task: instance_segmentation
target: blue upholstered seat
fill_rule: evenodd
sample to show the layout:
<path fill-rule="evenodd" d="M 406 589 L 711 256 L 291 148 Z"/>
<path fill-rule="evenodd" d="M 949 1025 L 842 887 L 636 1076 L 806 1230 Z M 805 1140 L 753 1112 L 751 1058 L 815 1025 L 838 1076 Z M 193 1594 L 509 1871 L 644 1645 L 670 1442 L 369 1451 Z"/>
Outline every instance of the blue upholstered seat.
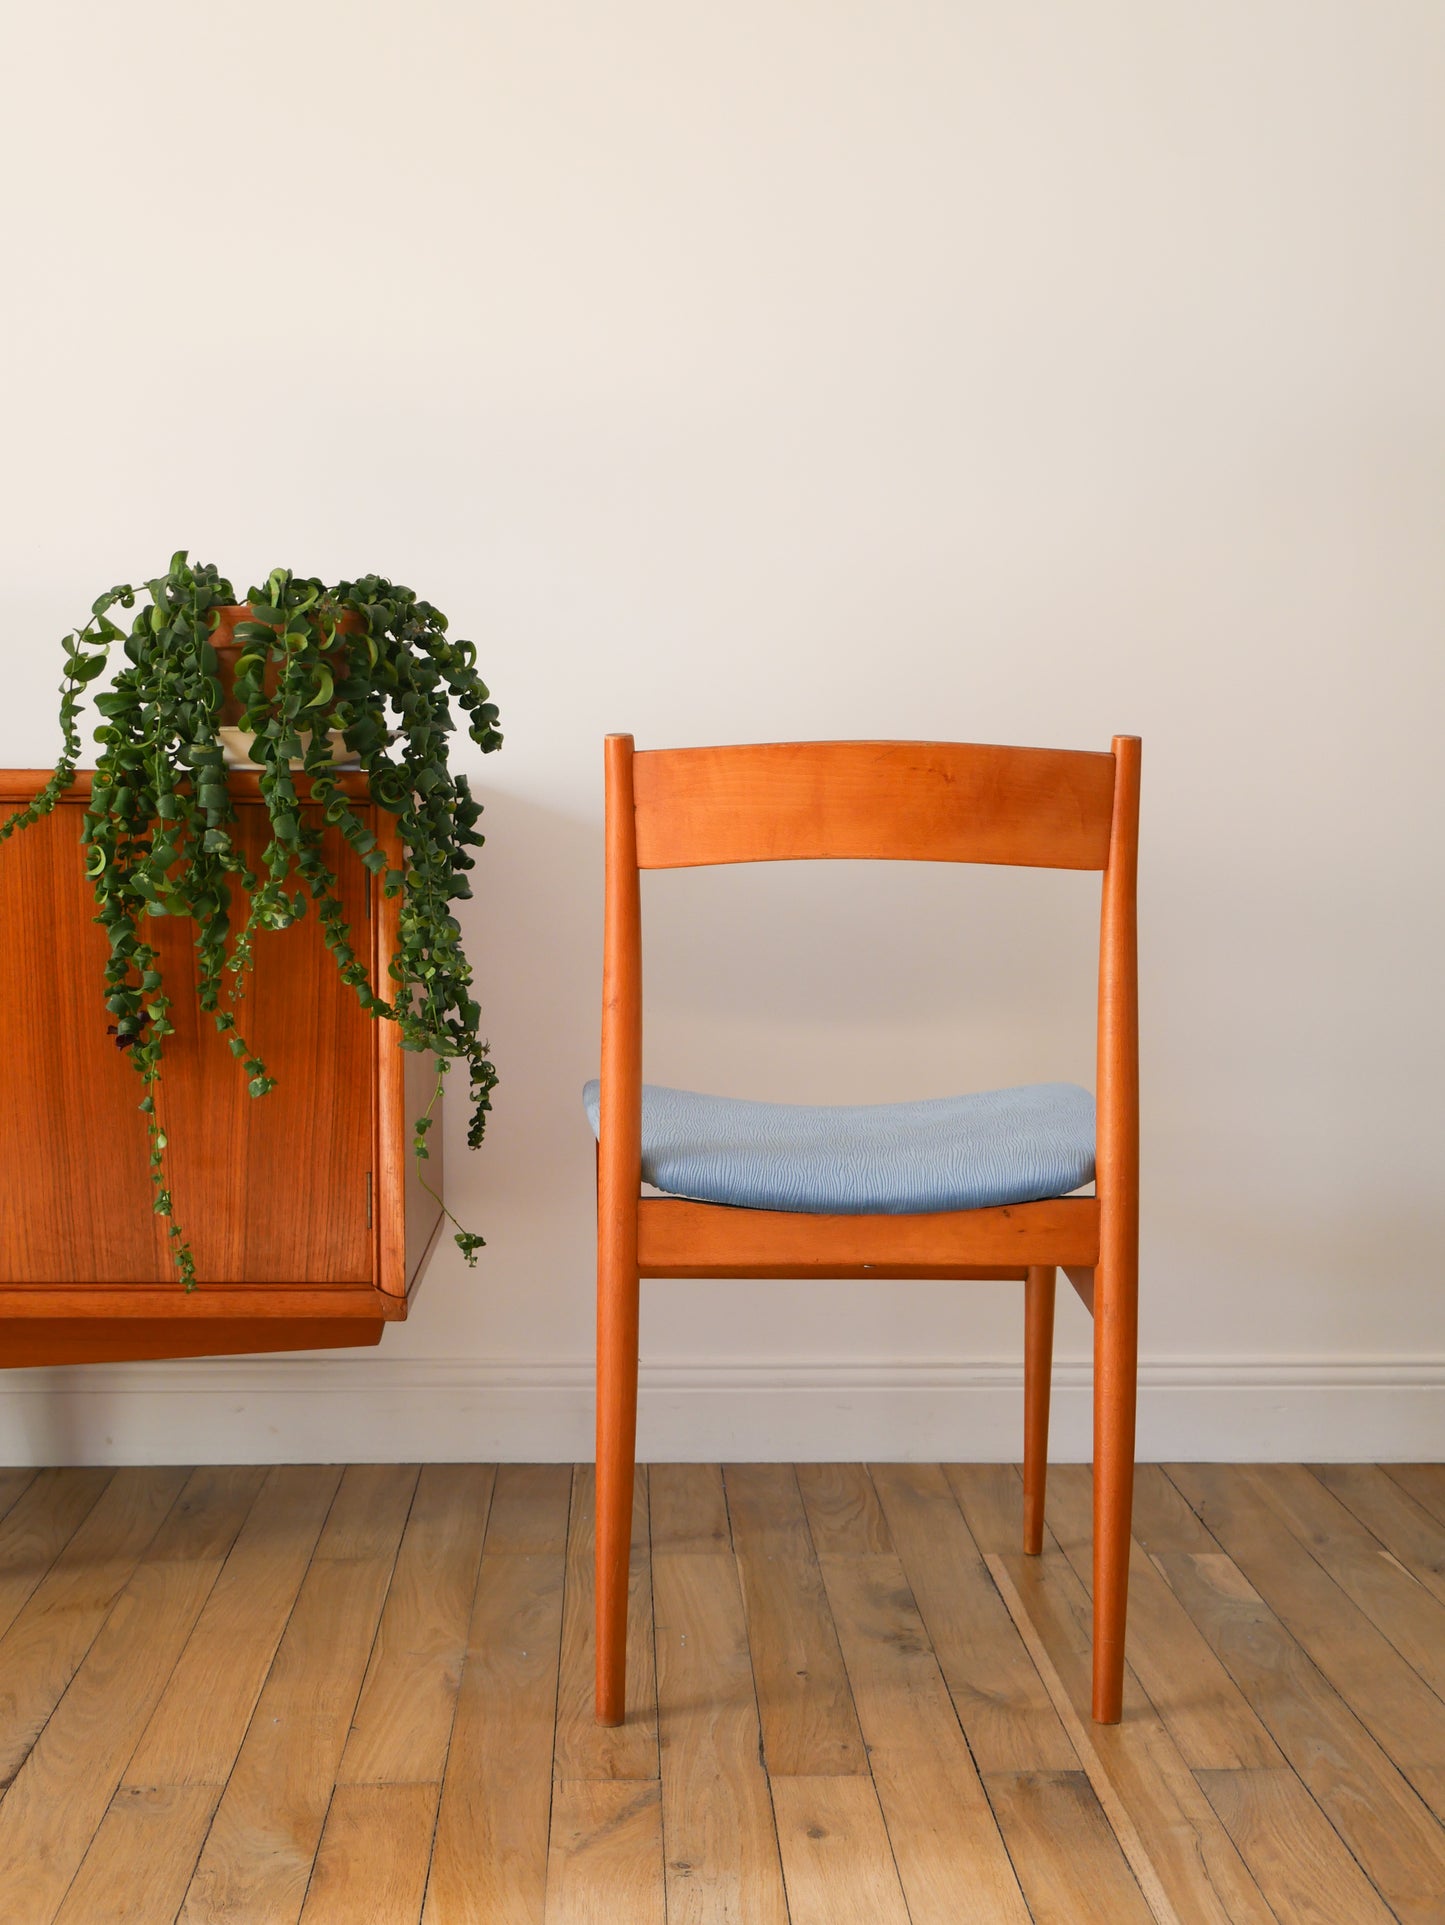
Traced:
<path fill-rule="evenodd" d="M 643 1085 L 642 1174 L 646 1182 L 672 1195 L 735 1206 L 819 1214 L 907 1214 L 970 1209 L 1056 1197 L 1091 1182 L 1094 1174 L 1094 1101 L 1086 1090 L 1070 1084 L 1047 1084 L 896 1104 L 813 1106 L 748 1101 Z M 595 1133 L 598 1128 L 599 1082 L 586 1084 L 583 1099 Z"/>

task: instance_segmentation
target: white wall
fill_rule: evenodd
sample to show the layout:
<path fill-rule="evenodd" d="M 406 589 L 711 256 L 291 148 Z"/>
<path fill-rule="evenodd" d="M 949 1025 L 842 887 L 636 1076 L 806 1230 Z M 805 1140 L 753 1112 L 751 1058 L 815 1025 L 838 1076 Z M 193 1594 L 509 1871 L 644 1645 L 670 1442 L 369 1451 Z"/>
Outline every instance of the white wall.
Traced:
<path fill-rule="evenodd" d="M 180 544 L 247 584 L 278 563 L 335 577 L 375 567 L 419 588 L 478 640 L 508 736 L 479 774 L 491 839 L 467 922 L 502 1078 L 491 1141 L 470 1161 L 451 1115 L 452 1201 L 490 1240 L 476 1276 L 443 1253 L 404 1325 L 369 1355 L 13 1375 L 0 1390 L 0 1452 L 15 1456 L 583 1455 L 588 1447 L 592 1157 L 577 1090 L 595 1065 L 600 929 L 600 736 L 631 728 L 642 745 L 839 735 L 926 736 L 1101 747 L 1116 729 L 1144 736 L 1144 1451 L 1204 1455 L 1437 1455 L 1445 1427 L 1440 991 L 1445 457 L 1445 11 L 1436 0 L 761 0 L 518 5 L 255 0 L 245 8 L 59 0 L 12 14 L 4 143 L 3 764 L 41 764 L 54 753 L 55 640 L 111 581 L 149 574 Z M 648 880 L 649 1075 L 733 1093 L 878 1098 L 1092 1073 L 1090 988 L 1097 882 L 1084 877 L 844 868 L 662 875 Z M 1009 1286 L 649 1285 L 642 1450 L 650 1455 L 1016 1455 L 1021 1305 Z M 1086 1451 L 1086 1321 L 1072 1298 L 1061 1310 L 1060 1450 Z"/>

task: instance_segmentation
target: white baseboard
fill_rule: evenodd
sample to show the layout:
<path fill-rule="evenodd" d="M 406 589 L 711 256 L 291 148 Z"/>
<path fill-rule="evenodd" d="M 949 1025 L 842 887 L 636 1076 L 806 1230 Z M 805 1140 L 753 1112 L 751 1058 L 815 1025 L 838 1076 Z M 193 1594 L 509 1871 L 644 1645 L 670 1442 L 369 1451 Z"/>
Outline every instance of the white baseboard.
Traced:
<path fill-rule="evenodd" d="M 333 1461 L 571 1461 L 591 1456 L 593 1411 L 591 1363 L 389 1359 L 346 1355 L 162 1362 L 14 1371 L 0 1377 L 0 1461 L 11 1464 Z M 778 1362 L 649 1362 L 641 1370 L 639 1457 L 652 1461 L 883 1460 L 1013 1461 L 1021 1450 L 1021 1364 L 1017 1361 Z M 1433 1460 L 1445 1454 L 1445 1358 L 1144 1359 L 1140 1372 L 1140 1460 L 1298 1461 Z M 1051 1456 L 1081 1462 L 1090 1456 L 1091 1371 L 1087 1362 L 1063 1360 L 1055 1370 Z"/>

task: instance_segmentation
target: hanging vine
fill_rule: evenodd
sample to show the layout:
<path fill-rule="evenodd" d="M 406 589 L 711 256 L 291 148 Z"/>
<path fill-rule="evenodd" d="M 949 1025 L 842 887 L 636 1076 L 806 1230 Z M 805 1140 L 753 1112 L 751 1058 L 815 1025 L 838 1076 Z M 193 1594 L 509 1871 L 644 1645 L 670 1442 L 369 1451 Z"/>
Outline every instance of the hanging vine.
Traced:
<path fill-rule="evenodd" d="M 231 583 L 208 564 L 191 565 L 184 550 L 142 590 L 123 583 L 96 598 L 89 621 L 64 638 L 65 675 L 60 692 L 61 757 L 40 795 L 0 826 L 0 842 L 49 813 L 74 780 L 82 753 L 81 718 L 89 686 L 106 673 L 118 643 L 124 661 L 96 700 L 95 771 L 82 831 L 86 870 L 111 950 L 103 973 L 110 1032 L 142 1079 L 154 1210 L 165 1219 L 173 1258 L 188 1288 L 196 1281 L 195 1261 L 167 1183 L 167 1140 L 157 1099 L 171 1010 L 157 945 L 146 938 L 152 917 L 188 917 L 195 928 L 198 1000 L 243 1066 L 250 1095 L 263 1098 L 275 1083 L 243 1032 L 239 1012 L 258 934 L 287 927 L 313 909 L 338 972 L 371 1017 L 398 1024 L 401 1047 L 437 1057 L 437 1085 L 412 1134 L 420 1165 L 445 1077 L 455 1061 L 465 1064 L 470 1100 L 469 1145 L 481 1143 L 496 1080 L 452 903 L 467 896 L 482 807 L 446 760 L 456 704 L 472 740 L 485 753 L 501 746 L 496 708 L 477 672 L 474 644 L 448 635 L 446 616 L 406 588 L 374 575 L 332 586 L 279 569 L 248 593 L 248 618 L 235 623 L 232 680 L 268 820 L 268 840 L 254 868 L 241 853 L 220 728 L 227 679 L 214 640 L 222 612 L 237 602 Z M 399 897 L 399 935 L 388 984 L 374 987 L 354 945 L 320 827 L 305 814 L 304 800 L 317 807 L 388 897 Z M 391 867 L 379 839 L 338 782 L 331 737 L 340 736 L 367 776 L 371 802 L 394 817 L 403 866 Z M 484 1241 L 446 1212 L 469 1265 Z M 112 615 L 135 609 L 128 633 Z"/>

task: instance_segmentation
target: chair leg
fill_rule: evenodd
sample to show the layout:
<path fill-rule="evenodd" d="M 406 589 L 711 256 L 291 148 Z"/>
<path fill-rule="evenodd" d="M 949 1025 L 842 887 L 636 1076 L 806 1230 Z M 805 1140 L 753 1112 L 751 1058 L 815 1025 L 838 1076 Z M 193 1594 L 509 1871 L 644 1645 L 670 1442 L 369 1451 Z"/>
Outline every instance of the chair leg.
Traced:
<path fill-rule="evenodd" d="M 1041 1554 L 1046 1484 L 1055 1302 L 1056 1270 L 1050 1266 L 1034 1266 L 1027 1273 L 1025 1307 L 1025 1385 L 1023 1550 L 1028 1556 Z"/>
<path fill-rule="evenodd" d="M 639 1312 L 639 1286 L 637 1273 L 605 1258 L 599 1266 L 595 1550 L 596 1656 L 596 1716 L 599 1723 L 613 1727 L 624 1721 L 629 1572 L 635 1466 Z"/>
<path fill-rule="evenodd" d="M 1094 1369 L 1093 1562 L 1093 1718 L 1100 1723 L 1116 1723 L 1121 1718 L 1134 1473 L 1137 1384 L 1137 1276 L 1130 1268 L 1100 1265 L 1096 1272 Z"/>

